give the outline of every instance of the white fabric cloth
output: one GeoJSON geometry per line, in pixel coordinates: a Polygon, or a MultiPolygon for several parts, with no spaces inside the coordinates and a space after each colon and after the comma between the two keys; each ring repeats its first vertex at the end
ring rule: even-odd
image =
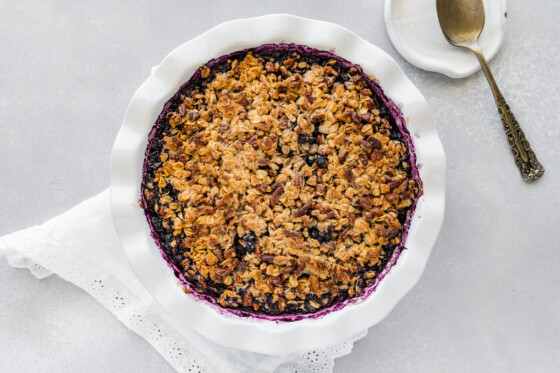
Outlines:
{"type": "Polygon", "coordinates": [[[296,372],[332,372],[335,358],[350,353],[354,342],[366,335],[367,330],[346,342],[324,350],[305,352],[297,356],[274,356],[251,353],[217,345],[193,331],[189,336],[181,335],[164,321],[165,311],[153,304],[149,305],[143,304],[140,299],[146,299],[146,290],[136,278],[128,265],[113,225],[110,211],[109,188],[66,212],[40,225],[0,237],[0,257],[5,255],[11,267],[28,268],[39,280],[55,274],[83,289],[114,314],[122,323],[145,339],[179,372],[255,372],[275,372],[279,373],[296,372]]]}

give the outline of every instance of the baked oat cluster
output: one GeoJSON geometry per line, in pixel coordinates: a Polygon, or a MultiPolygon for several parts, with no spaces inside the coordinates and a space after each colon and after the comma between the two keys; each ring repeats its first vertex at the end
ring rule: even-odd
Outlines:
{"type": "Polygon", "coordinates": [[[382,102],[371,90],[372,82],[354,67],[343,68],[337,60],[290,51],[254,52],[236,54],[210,67],[203,66],[194,82],[184,87],[173,104],[167,108],[148,149],[143,187],[144,207],[162,249],[193,291],[210,296],[221,306],[255,314],[278,315],[313,313],[362,294],[365,288],[372,285],[401,240],[406,214],[419,192],[419,185],[410,175],[409,149],[382,102]]]}

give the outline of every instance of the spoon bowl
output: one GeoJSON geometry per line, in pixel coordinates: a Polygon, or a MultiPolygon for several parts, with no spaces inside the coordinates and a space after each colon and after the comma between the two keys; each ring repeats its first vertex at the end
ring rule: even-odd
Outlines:
{"type": "Polygon", "coordinates": [[[444,35],[450,44],[457,46],[468,46],[478,39],[485,25],[485,11],[482,1],[437,1],[436,5],[437,9],[439,23],[444,35]]]}

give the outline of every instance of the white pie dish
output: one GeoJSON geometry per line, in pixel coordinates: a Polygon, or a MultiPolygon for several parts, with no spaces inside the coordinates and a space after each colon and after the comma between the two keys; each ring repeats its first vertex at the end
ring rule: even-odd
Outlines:
{"type": "Polygon", "coordinates": [[[386,53],[338,25],[287,15],[270,15],[256,18],[227,22],[180,46],[171,52],[153,72],[133,96],[114,145],[111,163],[111,205],[115,226],[131,268],[153,298],[145,301],[157,303],[163,309],[178,331],[192,329],[216,343],[248,351],[278,355],[290,354],[327,347],[346,340],[383,319],[403,296],[413,287],[420,277],[443,222],[445,191],[445,156],[425,100],[396,64],[386,53]],[[322,50],[330,50],[354,63],[361,64],[366,73],[375,75],[387,95],[400,105],[413,138],[421,177],[424,184],[424,194],[418,202],[406,243],[407,248],[400,256],[397,263],[372,294],[364,300],[319,318],[288,322],[274,322],[239,317],[220,312],[184,293],[177,283],[177,279],[162,257],[152,237],[143,211],[138,204],[147,137],[164,104],[194,72],[201,65],[211,59],[234,51],[266,44],[280,42],[302,44],[322,50]]]}
{"type": "MultiPolygon", "coordinates": [[[[450,45],[445,39],[438,22],[435,0],[386,0],[384,12],[385,21],[388,34],[397,51],[410,63],[422,69],[441,73],[453,78],[462,78],[470,75],[479,70],[480,66],[475,56],[470,51],[450,45]]],[[[483,0],[485,11],[485,26],[479,38],[479,46],[489,62],[497,53],[504,40],[507,14],[506,5],[506,0],[483,0]]]]}

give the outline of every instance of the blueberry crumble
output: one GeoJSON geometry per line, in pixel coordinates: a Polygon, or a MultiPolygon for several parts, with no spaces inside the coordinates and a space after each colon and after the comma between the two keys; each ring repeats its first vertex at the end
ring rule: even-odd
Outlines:
{"type": "Polygon", "coordinates": [[[220,57],[202,66],[165,106],[150,134],[144,165],[142,188],[142,204],[155,240],[186,291],[239,315],[286,320],[292,320],[323,313],[351,300],[368,294],[391,265],[390,259],[400,252],[421,187],[411,140],[399,110],[383,93],[379,86],[358,67],[332,53],[292,44],[270,44],[220,57]]]}

